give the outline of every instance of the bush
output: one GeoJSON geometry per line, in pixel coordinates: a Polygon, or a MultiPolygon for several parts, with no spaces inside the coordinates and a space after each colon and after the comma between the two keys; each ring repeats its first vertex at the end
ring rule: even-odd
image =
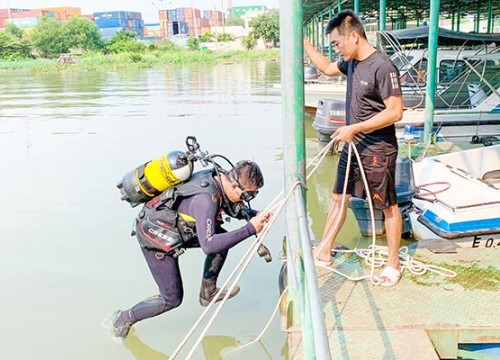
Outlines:
{"type": "Polygon", "coordinates": [[[254,37],[249,35],[250,36],[246,36],[241,39],[241,45],[247,50],[252,50],[257,45],[257,41],[254,37]]]}
{"type": "Polygon", "coordinates": [[[233,41],[235,40],[235,36],[231,34],[225,33],[220,33],[222,34],[218,34],[216,38],[218,42],[233,41]]]}
{"type": "Polygon", "coordinates": [[[188,48],[191,50],[198,50],[199,48],[200,40],[196,37],[190,37],[187,42],[188,48]]]}
{"type": "Polygon", "coordinates": [[[0,32],[0,59],[4,60],[13,61],[22,59],[33,58],[31,51],[31,45],[26,40],[20,39],[9,33],[5,31],[6,32],[0,32]]]}

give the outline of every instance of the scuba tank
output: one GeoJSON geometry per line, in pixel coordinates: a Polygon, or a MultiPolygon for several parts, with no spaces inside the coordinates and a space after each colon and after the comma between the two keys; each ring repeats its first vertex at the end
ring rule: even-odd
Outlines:
{"type": "Polygon", "coordinates": [[[167,189],[189,179],[193,173],[194,161],[198,160],[201,156],[206,155],[200,151],[198,155],[199,145],[194,137],[189,136],[186,140],[188,151],[184,152],[180,151],[173,151],[165,155],[141,165],[135,169],[126,173],[117,185],[121,195],[121,200],[127,201],[133,207],[145,202],[160,194],[167,189]]]}

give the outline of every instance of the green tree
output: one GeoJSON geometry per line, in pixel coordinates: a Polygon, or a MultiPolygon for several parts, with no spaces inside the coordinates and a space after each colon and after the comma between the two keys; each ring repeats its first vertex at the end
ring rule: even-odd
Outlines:
{"type": "Polygon", "coordinates": [[[12,61],[21,59],[26,58],[32,58],[31,51],[31,45],[28,41],[24,39],[20,39],[10,33],[6,31],[0,31],[0,59],[12,61]]]}
{"type": "Polygon", "coordinates": [[[107,50],[112,53],[128,52],[143,53],[147,47],[144,44],[135,40],[137,34],[133,32],[129,31],[124,31],[120,30],[114,35],[106,46],[107,50]]]}
{"type": "Polygon", "coordinates": [[[71,17],[69,21],[64,26],[64,30],[69,48],[75,49],[90,50],[102,49],[104,45],[101,33],[95,23],[86,18],[80,17],[71,17]]]}
{"type": "Polygon", "coordinates": [[[201,43],[206,42],[212,42],[214,39],[215,35],[212,33],[208,32],[204,34],[199,39],[201,43]]]}
{"type": "Polygon", "coordinates": [[[69,47],[66,35],[61,22],[49,17],[43,17],[39,24],[34,29],[32,36],[32,44],[41,56],[46,57],[55,57],[62,53],[68,53],[69,47]]]}
{"type": "Polygon", "coordinates": [[[21,39],[23,36],[23,30],[18,27],[13,23],[9,21],[7,21],[4,26],[5,32],[14,36],[19,39],[21,39]]]}
{"type": "Polygon", "coordinates": [[[253,36],[249,35],[250,36],[246,36],[242,37],[241,41],[241,45],[247,50],[249,50],[253,49],[257,45],[257,41],[253,36]]]}
{"type": "Polygon", "coordinates": [[[253,28],[251,33],[256,39],[261,38],[266,42],[272,42],[275,47],[279,39],[279,32],[280,28],[279,23],[279,11],[270,11],[251,20],[249,26],[253,28]]]}

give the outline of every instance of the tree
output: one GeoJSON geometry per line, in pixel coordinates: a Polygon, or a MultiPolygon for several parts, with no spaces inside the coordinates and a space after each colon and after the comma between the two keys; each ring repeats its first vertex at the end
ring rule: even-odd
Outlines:
{"type": "Polygon", "coordinates": [[[78,17],[71,17],[69,21],[64,26],[64,31],[66,35],[69,48],[76,48],[86,50],[94,50],[102,48],[104,45],[101,33],[95,23],[86,18],[78,17]]]}
{"type": "Polygon", "coordinates": [[[58,21],[52,18],[47,17],[43,17],[39,24],[34,29],[32,36],[32,42],[35,49],[39,52],[41,56],[48,57],[55,57],[62,53],[68,52],[69,48],[68,42],[62,24],[58,21]]]}
{"type": "Polygon", "coordinates": [[[106,46],[107,50],[112,53],[129,52],[141,53],[145,51],[146,46],[142,43],[135,40],[137,34],[133,32],[120,30],[114,35],[106,46]]]}
{"type": "Polygon", "coordinates": [[[6,31],[0,31],[0,59],[5,60],[13,61],[25,58],[29,58],[33,57],[31,54],[31,45],[26,40],[17,38],[17,37],[6,31]]]}
{"type": "Polygon", "coordinates": [[[272,42],[275,47],[279,39],[279,32],[280,28],[279,23],[279,11],[270,11],[251,20],[249,25],[252,29],[251,33],[256,39],[261,38],[266,42],[272,42]]]}
{"type": "Polygon", "coordinates": [[[242,37],[241,41],[241,45],[247,50],[250,50],[256,47],[257,41],[253,36],[249,35],[250,36],[246,36],[242,37]]]}
{"type": "Polygon", "coordinates": [[[6,33],[10,34],[19,39],[21,39],[23,36],[23,30],[18,27],[13,23],[9,21],[8,20],[5,24],[4,29],[6,33]]]}

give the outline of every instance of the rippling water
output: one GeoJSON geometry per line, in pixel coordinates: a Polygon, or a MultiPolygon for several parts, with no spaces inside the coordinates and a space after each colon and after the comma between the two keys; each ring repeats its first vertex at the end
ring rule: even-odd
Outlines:
{"type": "MultiPolygon", "coordinates": [[[[125,172],[170,150],[185,149],[184,140],[187,135],[195,135],[204,150],[225,155],[235,161],[244,158],[253,159],[261,165],[265,176],[265,187],[253,205],[257,208],[264,208],[283,187],[281,97],[271,86],[279,80],[279,63],[252,63],[198,67],[180,67],[130,72],[39,74],[3,74],[0,86],[0,147],[1,241],[0,264],[2,338],[1,359],[166,359],[202,312],[197,296],[200,284],[203,256],[201,251],[190,251],[180,259],[185,289],[184,303],[174,311],[137,324],[127,343],[117,345],[101,327],[101,322],[115,309],[130,306],[141,299],[156,293],[156,288],[136,243],[128,234],[137,211],[121,201],[115,185],[125,172]]],[[[266,241],[275,258],[269,265],[259,258],[254,259],[240,282],[242,290],[238,297],[229,301],[195,355],[197,359],[220,359],[224,352],[254,338],[265,324],[278,298],[279,253],[285,228],[281,219],[266,241]]],[[[224,357],[238,359],[282,358],[285,339],[277,317],[261,343],[224,357]]],[[[223,276],[230,273],[250,244],[246,241],[231,251],[223,276]]],[[[229,224],[230,229],[240,225],[236,221],[229,224]]]]}

